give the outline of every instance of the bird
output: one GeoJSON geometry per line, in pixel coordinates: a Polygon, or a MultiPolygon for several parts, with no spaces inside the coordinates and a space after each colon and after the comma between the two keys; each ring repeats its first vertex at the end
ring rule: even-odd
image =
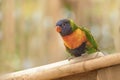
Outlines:
{"type": "Polygon", "coordinates": [[[89,54],[91,54],[99,51],[97,43],[90,31],[90,29],[89,31],[86,27],[80,26],[79,26],[76,24],[75,23],[72,19],[62,19],[58,21],[57,20],[56,26],[56,30],[60,35],[63,41],[65,47],[67,51],[67,52],[71,54],[71,56],[78,57],[86,53],[89,54]]]}

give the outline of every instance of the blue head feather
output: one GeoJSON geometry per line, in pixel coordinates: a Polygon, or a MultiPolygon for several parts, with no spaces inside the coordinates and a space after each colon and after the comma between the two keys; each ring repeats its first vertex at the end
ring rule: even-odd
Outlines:
{"type": "Polygon", "coordinates": [[[61,19],[63,20],[59,20],[56,24],[57,28],[59,26],[61,28],[61,32],[59,33],[63,36],[65,36],[71,34],[73,32],[72,29],[70,22],[70,20],[68,19],[61,19]]]}

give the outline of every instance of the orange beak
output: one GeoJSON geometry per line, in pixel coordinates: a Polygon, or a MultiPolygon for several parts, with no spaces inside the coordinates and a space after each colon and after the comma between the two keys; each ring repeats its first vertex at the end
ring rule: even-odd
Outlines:
{"type": "Polygon", "coordinates": [[[57,32],[61,32],[61,28],[58,26],[56,26],[56,30],[57,32]]]}

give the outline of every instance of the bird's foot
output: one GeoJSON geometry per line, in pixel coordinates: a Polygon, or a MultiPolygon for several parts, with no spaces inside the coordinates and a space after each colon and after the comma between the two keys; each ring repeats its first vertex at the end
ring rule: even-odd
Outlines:
{"type": "Polygon", "coordinates": [[[103,53],[99,52],[96,52],[92,54],[85,53],[81,55],[83,56],[80,56],[87,60],[92,59],[93,59],[104,56],[103,53]]]}
{"type": "Polygon", "coordinates": [[[71,57],[67,60],[70,61],[70,63],[80,62],[89,60],[97,58],[104,56],[103,53],[99,52],[95,52],[97,53],[91,54],[85,53],[83,54],[79,57],[71,57]]]}
{"type": "Polygon", "coordinates": [[[85,53],[80,56],[82,57],[86,57],[90,55],[87,53],[85,53]]]}
{"type": "Polygon", "coordinates": [[[68,59],[68,61],[69,61],[75,58],[74,56],[70,56],[68,59]]]}

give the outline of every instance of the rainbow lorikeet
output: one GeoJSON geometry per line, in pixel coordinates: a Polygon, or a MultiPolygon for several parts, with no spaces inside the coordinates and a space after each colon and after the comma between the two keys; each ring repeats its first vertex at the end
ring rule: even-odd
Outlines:
{"type": "Polygon", "coordinates": [[[71,54],[71,55],[76,57],[81,56],[81,54],[87,53],[89,54],[99,51],[97,44],[94,38],[89,30],[88,30],[84,27],[80,27],[73,22],[73,20],[69,19],[61,19],[63,20],[59,20],[56,24],[56,28],[57,32],[59,32],[62,38],[67,51],[71,54]]]}

